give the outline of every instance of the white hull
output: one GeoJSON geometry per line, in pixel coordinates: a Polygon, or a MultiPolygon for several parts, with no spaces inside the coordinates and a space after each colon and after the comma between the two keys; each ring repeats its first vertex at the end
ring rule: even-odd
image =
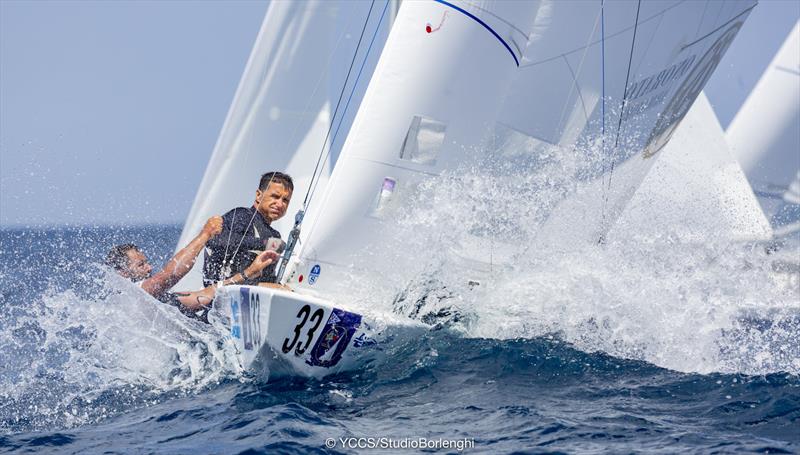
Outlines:
{"type": "Polygon", "coordinates": [[[236,349],[240,365],[243,370],[262,378],[289,375],[319,378],[353,368],[356,351],[366,345],[375,343],[366,333],[367,326],[361,315],[336,308],[328,301],[291,292],[255,286],[227,286],[218,289],[215,304],[216,312],[229,317],[229,324],[214,324],[220,329],[226,331],[236,349]]]}

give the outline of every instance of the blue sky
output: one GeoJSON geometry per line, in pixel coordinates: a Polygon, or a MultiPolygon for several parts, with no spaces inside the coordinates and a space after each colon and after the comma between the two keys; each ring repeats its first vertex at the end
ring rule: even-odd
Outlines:
{"type": "MultiPolygon", "coordinates": [[[[182,223],[189,210],[268,4],[255,0],[223,1],[28,1],[0,0],[0,225],[125,224],[182,223]]],[[[764,0],[755,10],[706,88],[723,126],[727,125],[800,14],[800,2],[793,0],[764,0]]]]}

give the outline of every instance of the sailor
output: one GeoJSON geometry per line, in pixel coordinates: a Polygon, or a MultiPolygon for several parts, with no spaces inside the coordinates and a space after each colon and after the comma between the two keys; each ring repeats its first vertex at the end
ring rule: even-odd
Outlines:
{"type": "MultiPolygon", "coordinates": [[[[220,233],[222,229],[222,218],[217,215],[208,219],[201,232],[191,242],[172,257],[160,272],[152,274],[153,268],[146,256],[137,246],[131,243],[114,246],[106,255],[106,263],[122,276],[135,282],[146,292],[160,301],[176,306],[184,315],[207,322],[208,307],[214,298],[214,288],[206,288],[199,291],[184,293],[172,293],[167,291],[187,274],[194,264],[196,257],[209,240],[220,233]]],[[[257,257],[244,272],[244,276],[257,275],[277,260],[278,254],[272,251],[267,251],[257,257]]],[[[241,273],[228,280],[223,284],[240,284],[245,281],[241,273]]]]}
{"type": "Polygon", "coordinates": [[[241,207],[235,208],[223,215],[222,233],[208,242],[205,249],[204,278],[204,285],[209,286],[221,280],[227,279],[243,273],[245,284],[275,283],[277,279],[274,263],[255,276],[246,269],[261,252],[265,251],[267,240],[271,238],[280,239],[280,233],[272,227],[271,223],[279,219],[285,215],[293,193],[293,181],[289,175],[279,172],[267,172],[261,176],[253,205],[249,208],[241,207]]]}

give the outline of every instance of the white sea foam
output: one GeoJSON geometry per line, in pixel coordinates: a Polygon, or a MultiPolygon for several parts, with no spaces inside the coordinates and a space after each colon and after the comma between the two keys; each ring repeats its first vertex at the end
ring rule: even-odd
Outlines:
{"type": "MultiPolygon", "coordinates": [[[[703,243],[681,243],[666,225],[656,236],[644,236],[636,226],[622,226],[603,245],[574,239],[568,226],[542,237],[539,230],[552,206],[579,186],[571,176],[556,180],[549,177],[556,162],[539,166],[540,172],[506,167],[492,177],[475,166],[425,182],[414,200],[404,205],[400,223],[384,225],[386,244],[364,250],[352,262],[366,264],[368,273],[352,273],[348,294],[333,296],[341,301],[368,301],[362,307],[405,314],[432,323],[443,320],[467,336],[503,339],[536,337],[554,334],[587,352],[599,351],[623,358],[642,360],[677,371],[759,374],[782,371],[800,375],[800,281],[797,271],[777,271],[774,255],[767,254],[763,244],[724,239],[701,225],[693,227],[693,234],[703,234],[703,243]]],[[[685,211],[692,207],[680,206],[673,209],[685,211]]]]}
{"type": "Polygon", "coordinates": [[[97,293],[91,297],[80,296],[74,291],[49,291],[27,308],[9,308],[3,317],[0,343],[8,354],[5,372],[0,377],[3,400],[3,424],[12,428],[18,425],[28,430],[73,426],[97,420],[129,407],[147,406],[165,394],[187,394],[234,375],[236,371],[235,358],[214,330],[205,324],[186,318],[173,307],[160,303],[126,280],[109,273],[97,288],[97,293]]]}

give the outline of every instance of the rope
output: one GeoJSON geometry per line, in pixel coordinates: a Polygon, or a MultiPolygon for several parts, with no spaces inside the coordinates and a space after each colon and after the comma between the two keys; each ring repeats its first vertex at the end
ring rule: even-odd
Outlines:
{"type": "MultiPolygon", "coordinates": [[[[222,265],[225,267],[226,263],[231,266],[240,248],[244,238],[243,235],[236,248],[231,256],[230,260],[228,260],[228,254],[232,236],[233,228],[237,212],[235,210],[231,222],[231,227],[228,238],[226,241],[226,246],[222,265]]],[[[311,101],[318,90],[324,77],[327,73],[323,72],[318,79],[302,113],[301,116],[305,116],[311,105],[311,101]]],[[[337,42],[328,59],[328,67],[329,67],[342,41],[344,33],[339,35],[337,42]]],[[[298,129],[298,125],[296,125],[287,141],[286,147],[295,136],[298,129]]],[[[245,229],[245,233],[249,229],[253,222],[257,212],[257,210],[255,210],[245,229]]],[[[370,16],[372,8],[372,4],[364,26],[365,28],[370,16]]],[[[245,162],[250,151],[250,147],[246,151],[244,158],[245,162]]],[[[356,50],[356,55],[360,44],[361,40],[360,38],[356,50]]],[[[314,173],[316,174],[317,168],[316,165],[314,173]]],[[[267,186],[272,183],[272,178],[267,186]]],[[[344,84],[347,85],[347,77],[344,84]]],[[[331,122],[331,128],[333,123],[333,117],[331,122]]],[[[350,73],[348,70],[348,79],[350,73]]],[[[342,96],[340,93],[340,101],[342,96]]],[[[328,133],[330,135],[330,127],[328,133]]],[[[325,143],[323,141],[323,149],[325,143]]],[[[336,115],[334,112],[334,119],[336,115]]],[[[327,135],[325,140],[327,142],[327,135]]],[[[363,29],[362,31],[362,37],[363,35],[363,29]]],[[[337,105],[337,111],[338,109],[338,103],[337,105]]],[[[343,86],[342,93],[344,90],[343,86]]],[[[319,159],[317,164],[319,164],[319,159]]]]}
{"type": "MultiPolygon", "coordinates": [[[[387,1],[382,12],[366,52],[360,66],[359,71],[353,85],[344,109],[343,116],[347,109],[351,101],[357,85],[359,81],[377,35],[389,4],[389,1],[387,1]]],[[[333,144],[338,136],[339,131],[343,122],[343,118],[340,118],[340,121],[335,132],[329,148],[324,158],[327,159],[327,157],[333,144]]],[[[313,184],[313,188],[311,191],[311,197],[316,190],[319,180],[319,179],[313,184]]],[[[310,203],[310,196],[309,198],[309,205],[310,203]]]]}
{"type": "MultiPolygon", "coordinates": [[[[619,142],[620,132],[627,100],[628,87],[632,63],[633,54],[635,47],[636,37],[638,29],[641,0],[637,4],[637,8],[633,34],[629,56],[629,60],[624,88],[622,104],[615,137],[615,141],[612,153],[607,189],[604,193],[603,209],[602,211],[603,223],[605,226],[606,209],[613,176],[613,172],[615,168],[615,161],[614,159],[619,142]]],[[[603,145],[605,145],[605,136],[603,133],[603,145]]],[[[603,128],[604,130],[604,121],[603,128]]]]}
{"type": "Polygon", "coordinates": [[[286,248],[281,258],[281,263],[277,274],[277,278],[279,282],[283,279],[283,275],[296,245],[299,241],[300,229],[305,212],[316,190],[319,180],[317,176],[321,162],[327,158],[334,144],[346,113],[368,57],[382,22],[390,0],[387,0],[385,4],[378,23],[376,27],[371,40],[352,87],[337,127],[330,144],[328,142],[345,91],[368,24],[374,5],[374,0],[372,0],[351,62],[331,119],[331,123],[324,139],[303,203],[303,207],[298,212],[295,218],[295,224],[290,234],[286,248]],[[328,145],[327,153],[324,149],[328,145]]]}
{"type": "Polygon", "coordinates": [[[604,0],[601,0],[601,145],[603,156],[602,188],[604,192],[603,197],[602,218],[601,221],[604,226],[605,222],[605,211],[607,199],[605,180],[606,178],[606,166],[607,162],[606,147],[605,111],[606,102],[605,87],[605,55],[604,0]]]}
{"type": "Polygon", "coordinates": [[[331,118],[331,123],[329,127],[324,140],[316,163],[312,175],[303,203],[303,207],[306,207],[310,196],[313,183],[319,169],[319,168],[327,142],[334,124],[337,113],[342,99],[356,58],[373,8],[375,0],[372,0],[367,16],[364,22],[360,36],[343,85],[339,95],[333,116],[331,118]]]}
{"type": "MultiPolygon", "coordinates": [[[[627,104],[627,98],[629,79],[631,70],[633,53],[635,48],[636,36],[638,28],[638,21],[640,10],[641,0],[639,0],[637,6],[636,20],[633,34],[629,56],[629,60],[626,77],[623,95],[623,100],[615,139],[614,148],[615,153],[618,145],[625,108],[627,104]]],[[[611,173],[609,177],[609,187],[610,189],[611,177],[613,176],[614,162],[612,158],[611,167],[611,173]]]]}

